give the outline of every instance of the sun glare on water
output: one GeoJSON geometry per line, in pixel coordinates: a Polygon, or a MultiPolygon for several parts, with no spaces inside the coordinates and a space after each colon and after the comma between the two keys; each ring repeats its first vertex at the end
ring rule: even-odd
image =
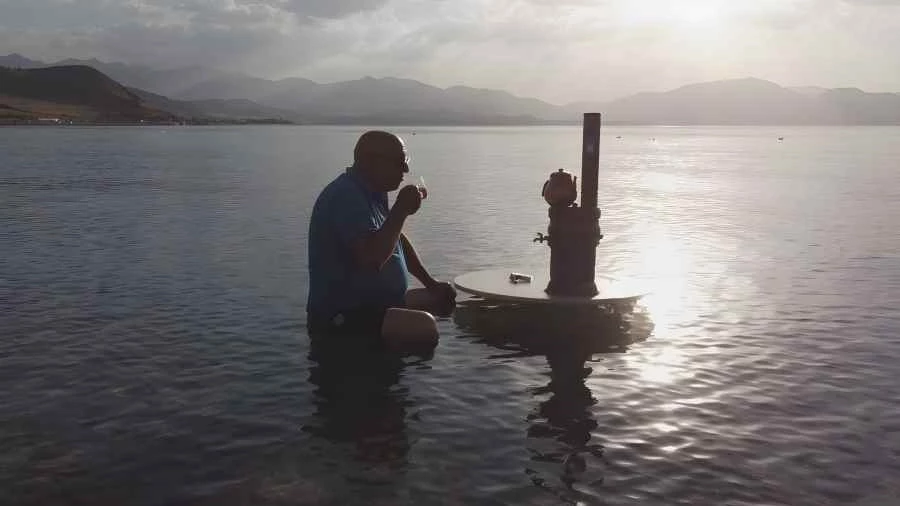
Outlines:
{"type": "Polygon", "coordinates": [[[626,357],[625,361],[638,372],[639,377],[644,381],[657,384],[669,384],[688,373],[689,361],[684,351],[679,348],[679,337],[677,329],[686,321],[694,318],[691,307],[691,300],[694,295],[690,290],[688,280],[695,266],[689,252],[676,240],[661,232],[647,234],[637,249],[640,253],[640,270],[646,273],[653,279],[651,293],[643,299],[641,304],[647,309],[654,323],[654,334],[661,344],[638,357],[626,357]]]}

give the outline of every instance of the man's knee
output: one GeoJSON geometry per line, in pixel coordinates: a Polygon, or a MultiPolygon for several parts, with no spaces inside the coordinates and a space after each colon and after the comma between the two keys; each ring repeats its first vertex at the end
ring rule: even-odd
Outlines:
{"type": "Polygon", "coordinates": [[[389,308],[385,314],[381,334],[386,343],[392,347],[419,346],[435,346],[439,338],[436,321],[433,315],[425,311],[399,308],[389,308]]]}

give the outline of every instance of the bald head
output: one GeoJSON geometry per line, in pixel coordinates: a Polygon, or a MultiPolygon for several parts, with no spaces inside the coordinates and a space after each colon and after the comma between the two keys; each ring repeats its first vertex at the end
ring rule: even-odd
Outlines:
{"type": "Polygon", "coordinates": [[[358,140],[354,149],[354,167],[366,180],[370,187],[377,191],[391,191],[397,189],[402,181],[403,174],[409,171],[407,163],[408,159],[404,143],[399,137],[386,131],[372,130],[362,134],[358,140]]]}
{"type": "Polygon", "coordinates": [[[385,131],[374,130],[365,132],[361,135],[356,144],[354,151],[354,165],[364,165],[380,157],[384,157],[394,155],[400,151],[405,151],[403,143],[397,136],[385,131]]]}

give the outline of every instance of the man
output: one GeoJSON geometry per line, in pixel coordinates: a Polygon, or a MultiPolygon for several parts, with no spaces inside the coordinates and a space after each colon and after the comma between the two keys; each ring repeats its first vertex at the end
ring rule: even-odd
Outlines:
{"type": "Polygon", "coordinates": [[[406,185],[398,193],[393,206],[388,208],[387,192],[399,189],[405,173],[409,172],[407,151],[401,139],[385,131],[368,131],[360,137],[355,147],[353,165],[324,188],[314,205],[309,228],[309,296],[307,306],[308,327],[311,335],[338,334],[381,337],[382,343],[395,346],[411,343],[436,343],[437,333],[434,317],[422,309],[438,307],[441,312],[449,312],[455,304],[455,291],[451,285],[436,281],[423,266],[411,242],[402,232],[406,219],[418,211],[424,196],[415,185],[406,185]],[[408,290],[408,272],[425,285],[425,290],[408,290]]]}

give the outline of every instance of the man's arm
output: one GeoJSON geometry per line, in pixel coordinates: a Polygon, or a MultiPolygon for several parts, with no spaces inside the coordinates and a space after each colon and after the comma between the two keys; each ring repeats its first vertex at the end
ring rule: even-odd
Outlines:
{"type": "Polygon", "coordinates": [[[409,272],[415,277],[428,289],[434,288],[438,283],[427,271],[418,256],[412,244],[406,236],[401,233],[399,239],[409,272]]]}
{"type": "Polygon", "coordinates": [[[379,229],[371,232],[353,242],[352,246],[358,265],[364,268],[380,270],[390,257],[402,235],[402,228],[407,217],[417,211],[421,204],[421,197],[418,189],[414,186],[408,185],[399,192],[394,205],[390,210],[387,218],[379,229]]]}
{"type": "Polygon", "coordinates": [[[449,316],[455,307],[456,291],[450,283],[437,281],[427,272],[408,238],[401,233],[400,243],[403,250],[409,272],[422,282],[426,289],[429,296],[421,309],[434,313],[440,316],[449,316]]]}
{"type": "Polygon", "coordinates": [[[371,269],[380,270],[393,253],[395,247],[402,236],[401,232],[407,215],[392,209],[383,225],[376,231],[370,233],[356,241],[353,246],[358,265],[371,269]]]}

